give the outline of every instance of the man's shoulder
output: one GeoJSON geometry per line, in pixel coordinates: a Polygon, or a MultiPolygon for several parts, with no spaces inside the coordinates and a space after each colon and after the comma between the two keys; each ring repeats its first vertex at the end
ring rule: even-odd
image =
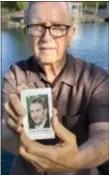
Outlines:
{"type": "Polygon", "coordinates": [[[93,64],[95,63],[88,62],[80,58],[79,58],[72,56],[71,55],[72,62],[71,60],[72,64],[73,69],[74,67],[75,77],[76,81],[80,81],[78,82],[82,81],[82,83],[86,83],[86,85],[89,81],[91,85],[92,84],[95,83],[96,85],[109,78],[109,74],[102,68],[100,66],[93,64]]]}
{"type": "Polygon", "coordinates": [[[78,69],[80,69],[86,71],[86,70],[91,73],[95,73],[94,72],[106,75],[109,75],[108,72],[107,72],[101,67],[91,62],[88,62],[81,58],[77,57],[71,56],[73,60],[73,62],[71,63],[75,64],[75,68],[78,69]]]}
{"type": "Polygon", "coordinates": [[[13,65],[10,67],[16,68],[16,67],[22,70],[23,71],[30,69],[32,63],[33,57],[33,56],[30,57],[24,60],[23,59],[20,61],[18,61],[13,65]]]}
{"type": "Polygon", "coordinates": [[[32,56],[24,60],[22,59],[21,61],[17,61],[17,62],[11,65],[10,66],[8,70],[5,74],[4,77],[11,76],[13,77],[15,74],[19,74],[23,72],[24,73],[28,70],[29,70],[33,67],[31,65],[32,63],[32,56]]]}
{"type": "Polygon", "coordinates": [[[4,80],[8,80],[10,82],[11,80],[14,84],[14,81],[16,84],[16,82],[20,83],[21,82],[25,82],[26,84],[26,74],[29,69],[30,71],[32,67],[31,63],[32,65],[32,57],[27,58],[29,59],[19,61],[14,64],[11,65],[9,69],[4,75],[4,80]]]}

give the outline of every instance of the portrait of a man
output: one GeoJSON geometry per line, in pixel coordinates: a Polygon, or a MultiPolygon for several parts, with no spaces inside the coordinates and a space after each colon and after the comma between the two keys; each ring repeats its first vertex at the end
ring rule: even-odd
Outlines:
{"type": "Polygon", "coordinates": [[[36,129],[49,128],[50,126],[48,112],[48,108],[47,101],[44,97],[40,97],[39,96],[32,98],[30,97],[29,113],[28,117],[29,123],[29,129],[36,129]]]}

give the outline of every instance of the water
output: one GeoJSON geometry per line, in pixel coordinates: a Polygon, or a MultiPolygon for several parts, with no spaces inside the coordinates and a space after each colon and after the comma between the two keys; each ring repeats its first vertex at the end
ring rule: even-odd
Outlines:
{"type": "Polygon", "coordinates": [[[108,60],[109,52],[108,54],[109,44],[109,24],[104,24],[104,23],[102,24],[85,24],[78,26],[77,34],[77,38],[73,41],[72,42],[71,49],[70,47],[70,52],[89,62],[92,62],[100,66],[106,70],[108,70],[108,60]]]}
{"type": "MultiPolygon", "coordinates": [[[[108,39],[109,25],[105,23],[100,23],[102,24],[82,24],[78,26],[76,34],[76,38],[71,42],[71,47],[68,49],[70,53],[85,60],[89,62],[93,62],[98,65],[102,67],[106,70],[108,70],[108,39]]],[[[25,59],[32,54],[23,31],[17,31],[11,30],[9,31],[3,31],[2,34],[2,71],[3,75],[8,70],[9,66],[19,60],[25,59]]]]}
{"type": "MultiPolygon", "coordinates": [[[[98,65],[107,71],[108,71],[108,54],[109,56],[108,49],[109,45],[108,41],[109,35],[108,37],[109,29],[109,25],[105,23],[101,23],[103,24],[84,24],[78,25],[75,39],[71,42],[71,46],[68,50],[70,53],[85,60],[89,62],[92,62],[98,65]]],[[[10,65],[15,63],[16,61],[28,58],[31,54],[31,50],[29,48],[28,43],[25,36],[23,31],[19,31],[9,30],[7,31],[2,31],[2,76],[4,75],[7,70],[8,70],[10,65]]],[[[2,153],[2,171],[3,175],[8,175],[11,164],[13,157],[7,153],[3,152],[2,153]]]]}

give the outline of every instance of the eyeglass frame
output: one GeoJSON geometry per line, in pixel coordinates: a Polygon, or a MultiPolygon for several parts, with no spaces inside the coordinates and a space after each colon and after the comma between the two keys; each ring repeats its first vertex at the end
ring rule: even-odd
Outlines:
{"type": "Polygon", "coordinates": [[[27,33],[27,28],[28,30],[30,26],[40,25],[40,26],[44,27],[44,33],[43,31],[42,35],[38,36],[34,36],[29,34],[29,33],[28,31],[28,35],[35,38],[38,37],[43,37],[41,36],[45,35],[46,30],[48,29],[49,30],[49,34],[54,38],[58,38],[63,37],[67,35],[68,31],[72,26],[63,24],[53,24],[49,26],[47,26],[43,24],[28,24],[30,25],[26,25],[25,28],[25,33],[27,33]],[[64,35],[60,36],[56,36],[52,35],[50,29],[52,26],[65,26],[66,28],[66,33],[64,35]]]}

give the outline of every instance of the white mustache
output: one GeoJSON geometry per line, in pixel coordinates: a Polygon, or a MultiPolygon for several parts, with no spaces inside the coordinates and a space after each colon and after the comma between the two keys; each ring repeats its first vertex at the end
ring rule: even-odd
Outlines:
{"type": "Polygon", "coordinates": [[[57,49],[55,47],[51,47],[50,45],[50,47],[42,46],[40,47],[39,48],[39,49],[43,49],[50,50],[57,49]]]}

